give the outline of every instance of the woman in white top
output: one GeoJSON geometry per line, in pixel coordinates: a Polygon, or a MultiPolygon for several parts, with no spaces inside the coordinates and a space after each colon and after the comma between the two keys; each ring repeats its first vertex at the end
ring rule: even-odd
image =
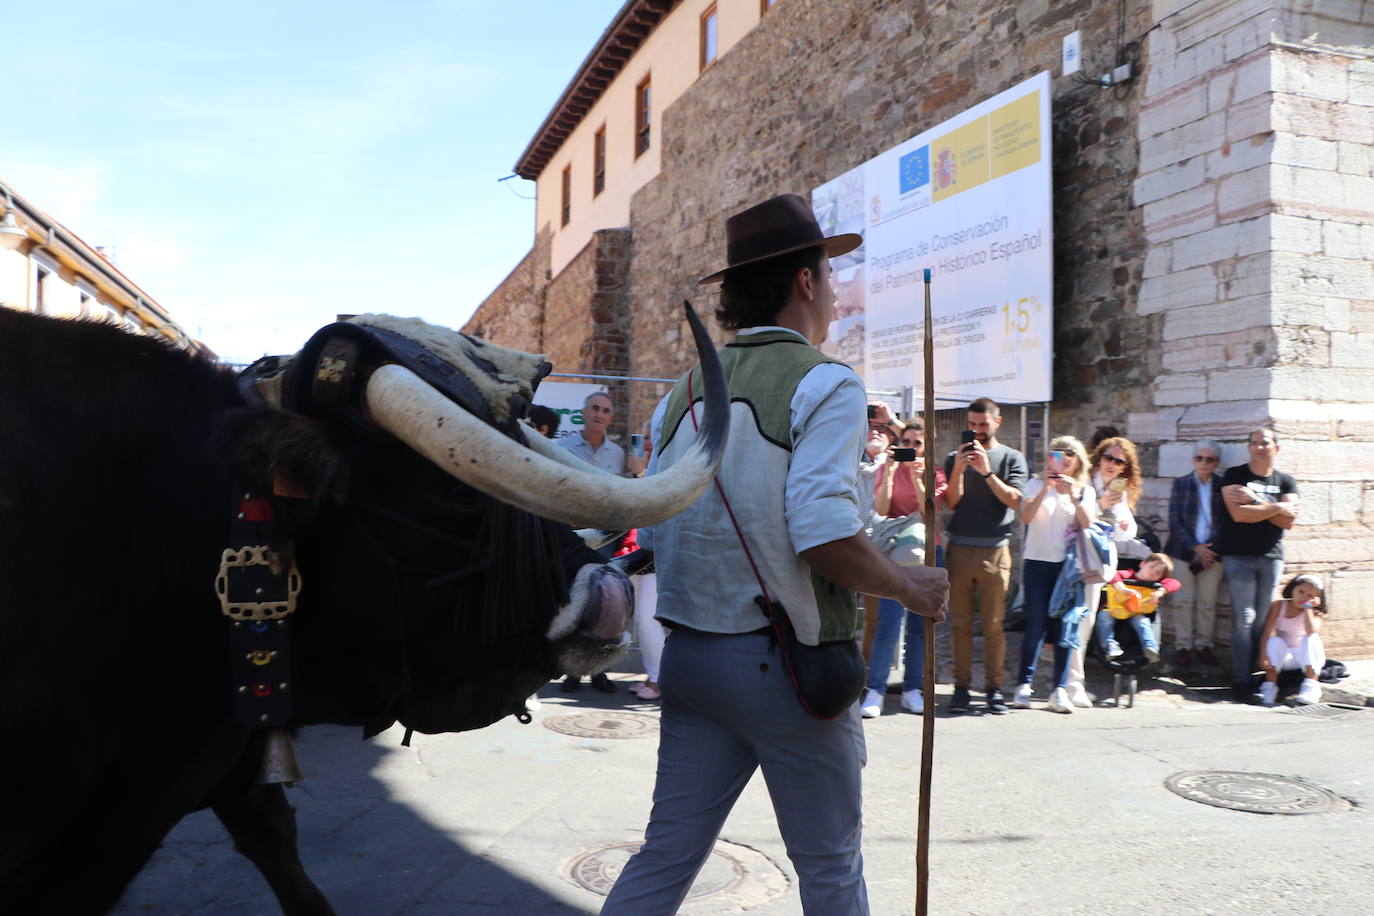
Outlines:
{"type": "Polygon", "coordinates": [[[1046,472],[1027,483],[1019,512],[1027,527],[1023,549],[1022,590],[1026,627],[1021,645],[1018,678],[1012,706],[1029,709],[1035,669],[1044,643],[1048,640],[1054,647],[1053,691],[1048,706],[1054,712],[1071,713],[1073,709],[1066,691],[1069,651],[1060,645],[1062,619],[1049,616],[1049,602],[1069,548],[1072,530],[1093,523],[1097,516],[1096,492],[1088,483],[1088,460],[1083,444],[1073,436],[1061,436],[1052,440],[1046,462],[1046,472]]]}
{"type": "MultiPolygon", "coordinates": [[[[1135,541],[1139,530],[1132,512],[1141,491],[1142,475],[1136,449],[1130,440],[1123,437],[1110,437],[1102,441],[1093,452],[1090,464],[1092,471],[1091,483],[1096,495],[1099,518],[1114,520],[1112,538],[1113,543],[1135,541]]],[[[1085,596],[1090,612],[1083,617],[1080,625],[1079,648],[1071,653],[1068,690],[1070,702],[1077,708],[1092,707],[1092,699],[1084,685],[1084,656],[1090,640],[1103,586],[1099,583],[1085,587],[1085,596]]]]}

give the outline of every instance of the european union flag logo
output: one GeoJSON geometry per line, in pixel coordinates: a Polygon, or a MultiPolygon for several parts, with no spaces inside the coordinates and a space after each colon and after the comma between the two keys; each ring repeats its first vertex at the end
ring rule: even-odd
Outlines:
{"type": "Polygon", "coordinates": [[[900,158],[899,163],[899,179],[900,193],[904,194],[928,184],[930,180],[929,146],[924,146],[900,158]]]}

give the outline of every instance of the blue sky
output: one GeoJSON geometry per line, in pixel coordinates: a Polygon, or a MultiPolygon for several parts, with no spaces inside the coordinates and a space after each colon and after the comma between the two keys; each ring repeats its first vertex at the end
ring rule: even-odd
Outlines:
{"type": "Polygon", "coordinates": [[[77,0],[60,4],[5,4],[0,29],[5,35],[5,137],[0,142],[0,178],[92,244],[113,246],[117,265],[219,354],[236,361],[295,350],[317,328],[344,312],[389,311],[458,327],[531,247],[535,209],[532,183],[516,179],[499,184],[623,0],[548,0],[505,4],[465,0],[210,2],[77,0]]]}

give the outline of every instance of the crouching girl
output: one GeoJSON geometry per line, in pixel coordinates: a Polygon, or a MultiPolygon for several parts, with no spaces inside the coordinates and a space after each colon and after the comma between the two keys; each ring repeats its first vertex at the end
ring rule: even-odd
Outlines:
{"type": "Polygon", "coordinates": [[[1276,704],[1279,673],[1286,669],[1301,669],[1304,676],[1295,700],[1300,704],[1311,704],[1320,701],[1321,690],[1318,678],[1325,663],[1324,647],[1320,635],[1322,620],[1326,613],[1323,584],[1319,578],[1310,574],[1301,574],[1292,579],[1283,590],[1282,599],[1272,603],[1260,640],[1260,664],[1266,676],[1260,690],[1263,705],[1272,706],[1276,704]]]}

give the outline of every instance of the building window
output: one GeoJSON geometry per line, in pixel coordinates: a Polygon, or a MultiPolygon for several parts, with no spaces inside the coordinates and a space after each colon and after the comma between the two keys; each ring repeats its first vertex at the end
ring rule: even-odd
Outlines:
{"type": "Polygon", "coordinates": [[[700,22],[700,70],[704,71],[706,67],[715,61],[718,55],[718,18],[716,4],[711,4],[702,15],[700,22]]]}
{"type": "Polygon", "coordinates": [[[594,137],[594,197],[604,191],[605,183],[606,157],[606,145],[605,126],[603,125],[596,133],[594,137]]]}
{"type": "Polygon", "coordinates": [[[761,0],[760,13],[761,16],[765,14],[770,10],[772,6],[776,4],[779,0],[761,0]]]}
{"type": "Polygon", "coordinates": [[[650,79],[647,75],[638,85],[636,89],[635,142],[635,156],[642,154],[650,148],[651,136],[651,84],[650,79]]]}
{"type": "Polygon", "coordinates": [[[33,271],[33,307],[34,313],[41,314],[47,313],[48,283],[48,277],[53,275],[51,270],[42,265],[35,264],[33,271]]]}
{"type": "Polygon", "coordinates": [[[571,166],[570,164],[563,169],[561,180],[561,226],[567,226],[570,221],[571,207],[571,166]]]}

